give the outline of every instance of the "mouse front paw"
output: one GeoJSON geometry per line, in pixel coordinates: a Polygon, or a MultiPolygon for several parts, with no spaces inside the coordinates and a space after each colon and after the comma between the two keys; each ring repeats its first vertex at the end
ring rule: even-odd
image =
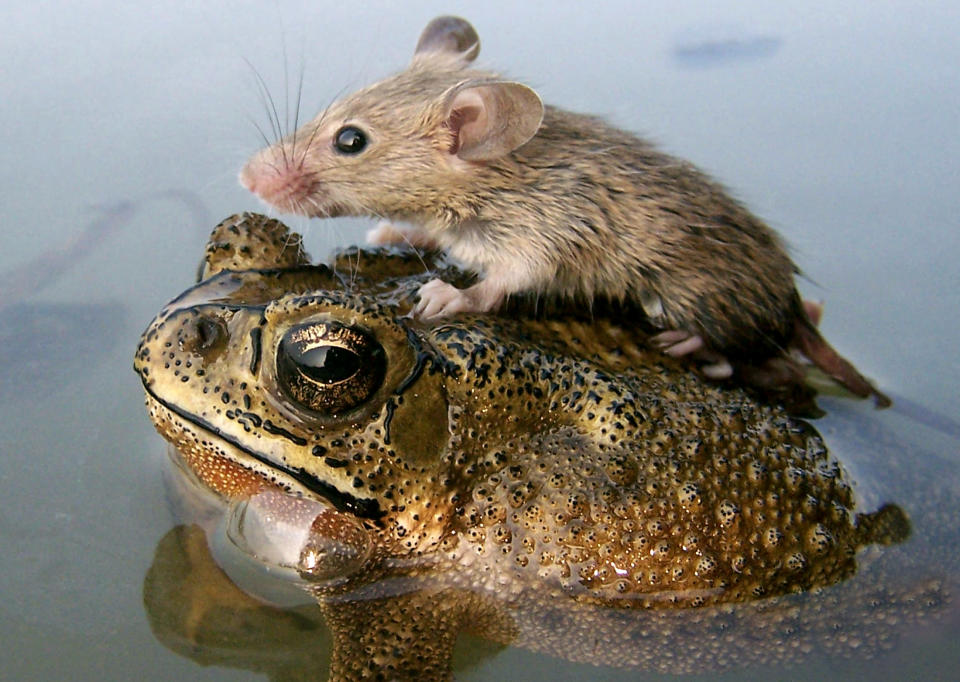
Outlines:
{"type": "Polygon", "coordinates": [[[420,299],[413,312],[416,317],[423,319],[430,319],[444,317],[463,312],[481,312],[481,308],[466,290],[459,289],[439,279],[434,279],[421,286],[418,292],[420,299]]]}
{"type": "Polygon", "coordinates": [[[386,246],[407,243],[406,235],[392,223],[384,220],[377,223],[377,225],[366,233],[365,237],[368,244],[379,246],[386,246]]]}
{"type": "Polygon", "coordinates": [[[436,241],[418,228],[406,226],[402,227],[383,219],[373,228],[367,232],[365,236],[368,244],[379,246],[405,245],[414,248],[433,250],[438,248],[436,241]]]}

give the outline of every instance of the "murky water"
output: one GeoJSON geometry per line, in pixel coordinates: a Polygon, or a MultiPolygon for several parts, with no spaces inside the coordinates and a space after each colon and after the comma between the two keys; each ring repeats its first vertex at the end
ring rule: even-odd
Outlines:
{"type": "MultiPolygon", "coordinates": [[[[260,140],[248,118],[267,125],[247,59],[283,101],[285,53],[292,83],[305,70],[304,111],[316,110],[345,88],[353,88],[405,63],[424,23],[438,13],[457,12],[471,19],[483,39],[482,61],[536,86],[551,103],[605,115],[714,172],[785,235],[805,273],[804,294],[826,301],[825,334],[886,390],[956,420],[960,366],[951,351],[958,338],[960,181],[957,174],[960,97],[953,86],[960,15],[950,2],[857,4],[653,3],[601,6],[426,3],[406,6],[283,1],[271,4],[223,2],[146,7],[125,3],[1,8],[5,96],[0,135],[7,160],[2,170],[4,217],[0,273],[8,273],[68,243],[125,201],[137,208],[82,256],[31,287],[2,284],[11,293],[1,312],[0,425],[0,532],[7,548],[0,560],[0,679],[264,679],[247,664],[233,669],[209,652],[202,666],[155,637],[143,607],[144,578],[173,525],[161,479],[166,447],[148,424],[130,362],[140,331],[161,306],[191,282],[209,230],[189,204],[154,199],[156,192],[188,190],[213,220],[258,204],[236,185],[235,172],[260,140]]],[[[956,471],[960,439],[903,417],[833,400],[818,427],[855,479],[890,483],[857,491],[874,502],[893,494],[910,511],[924,494],[877,474],[874,453],[892,449],[850,435],[877,425],[927,478],[947,480],[956,471]]],[[[812,662],[801,669],[732,671],[730,680],[758,676],[860,679],[950,678],[960,660],[954,628],[927,628],[878,661],[812,662]]],[[[658,679],[658,675],[592,667],[467,639],[459,651],[459,678],[658,679]]],[[[338,221],[331,225],[294,219],[315,255],[358,239],[365,222],[338,221]]],[[[917,536],[957,542],[957,524],[947,512],[936,528],[918,527],[917,536]]],[[[301,614],[276,632],[309,631],[310,616],[301,614]]]]}

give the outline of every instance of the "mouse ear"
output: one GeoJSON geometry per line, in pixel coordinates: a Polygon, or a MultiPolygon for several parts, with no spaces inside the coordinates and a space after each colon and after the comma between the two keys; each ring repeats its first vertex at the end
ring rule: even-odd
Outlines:
{"type": "Polygon", "coordinates": [[[465,65],[475,59],[479,53],[480,44],[478,35],[470,23],[460,17],[442,16],[434,19],[428,24],[422,33],[417,44],[414,55],[414,63],[419,58],[425,55],[442,55],[451,57],[465,65]]]}
{"type": "Polygon", "coordinates": [[[463,160],[474,161],[492,160],[510,153],[530,140],[536,133],[542,123],[544,107],[539,95],[529,87],[519,83],[506,81],[467,81],[446,92],[445,125],[456,137],[450,151],[463,160]]]}

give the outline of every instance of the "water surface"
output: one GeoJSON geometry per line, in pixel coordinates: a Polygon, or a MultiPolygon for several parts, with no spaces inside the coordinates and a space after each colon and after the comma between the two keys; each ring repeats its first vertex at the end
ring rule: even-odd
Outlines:
{"type": "MultiPolygon", "coordinates": [[[[1,8],[5,100],[0,136],[7,161],[0,172],[4,212],[0,273],[8,273],[71,241],[110,207],[129,201],[137,208],[68,268],[54,268],[44,282],[15,289],[3,303],[4,367],[0,367],[1,535],[8,549],[0,560],[0,677],[7,679],[263,679],[262,675],[195,663],[169,650],[152,635],[142,604],[143,581],[157,545],[173,525],[159,474],[165,447],[147,422],[130,362],[140,331],[162,305],[191,282],[211,225],[199,225],[198,212],[180,202],[155,200],[156,192],[188,190],[214,220],[259,205],[236,184],[236,169],[260,141],[250,119],[267,126],[249,60],[284,107],[285,55],[291,88],[303,68],[305,112],[406,62],[422,26],[437,13],[457,12],[471,19],[484,41],[480,61],[533,84],[550,103],[604,115],[712,171],[785,236],[804,272],[803,293],[826,302],[825,335],[886,390],[948,416],[960,415],[958,323],[960,98],[955,87],[960,16],[952,3],[785,3],[735,2],[560,4],[464,3],[363,3],[218,1],[147,6],[116,2],[12,5],[1,8]],[[778,49],[747,58],[724,57],[708,68],[687,68],[675,55],[692,37],[702,45],[770,38],[778,49]]],[[[871,467],[870,450],[846,434],[865,417],[896,433],[909,456],[935,471],[956,472],[958,440],[891,412],[878,414],[854,405],[831,402],[832,415],[818,424],[833,449],[856,472],[871,467]]],[[[856,679],[948,678],[960,662],[953,630],[933,629],[878,661],[814,665],[777,676],[856,679]]],[[[517,674],[558,679],[654,679],[658,676],[573,665],[516,649],[486,651],[462,679],[500,679],[517,674]]],[[[292,221],[316,256],[360,238],[365,221],[292,221]]],[[[751,678],[764,671],[730,672],[730,679],[751,678]]]]}

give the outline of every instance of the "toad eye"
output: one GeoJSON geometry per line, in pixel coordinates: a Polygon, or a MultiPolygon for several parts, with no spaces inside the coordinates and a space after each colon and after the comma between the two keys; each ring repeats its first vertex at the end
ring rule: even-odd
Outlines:
{"type": "Polygon", "coordinates": [[[338,131],[334,137],[334,144],[336,149],[343,154],[355,154],[360,152],[367,146],[367,138],[363,131],[354,126],[345,126],[338,131]]]}
{"type": "Polygon", "coordinates": [[[357,407],[372,397],[382,383],[385,375],[386,361],[384,350],[372,335],[361,329],[330,321],[320,321],[302,324],[289,329],[283,336],[278,346],[276,359],[277,375],[281,389],[288,398],[310,411],[325,415],[338,415],[357,407]]]}

